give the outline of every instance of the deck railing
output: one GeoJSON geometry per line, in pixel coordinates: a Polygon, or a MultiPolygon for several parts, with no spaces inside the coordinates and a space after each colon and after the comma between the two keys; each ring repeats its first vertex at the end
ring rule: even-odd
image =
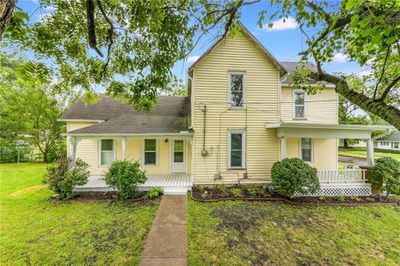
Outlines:
{"type": "Polygon", "coordinates": [[[317,173],[320,183],[363,183],[366,181],[365,174],[365,170],[361,169],[353,169],[349,170],[332,170],[318,171],[317,173]]]}

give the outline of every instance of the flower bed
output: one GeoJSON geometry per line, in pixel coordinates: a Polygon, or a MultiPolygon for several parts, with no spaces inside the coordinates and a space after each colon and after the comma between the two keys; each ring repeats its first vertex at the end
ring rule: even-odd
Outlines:
{"type": "MultiPolygon", "coordinates": [[[[117,200],[118,198],[116,192],[77,192],[75,196],[69,200],[78,201],[87,201],[100,200],[98,201],[107,200],[117,200]]],[[[130,202],[133,202],[149,200],[147,192],[141,192],[137,197],[130,199],[124,201],[130,202]]],[[[53,200],[58,200],[62,201],[57,197],[52,197],[53,200]]]]}
{"type": "Polygon", "coordinates": [[[394,198],[381,196],[370,196],[348,197],[344,196],[332,197],[305,197],[307,196],[299,197],[285,197],[275,194],[271,194],[261,187],[236,187],[230,188],[219,186],[217,187],[193,187],[192,194],[192,198],[197,201],[204,202],[213,202],[225,200],[236,200],[259,201],[279,201],[290,204],[302,206],[310,205],[333,206],[352,206],[375,205],[396,205],[400,206],[400,200],[394,198]]]}

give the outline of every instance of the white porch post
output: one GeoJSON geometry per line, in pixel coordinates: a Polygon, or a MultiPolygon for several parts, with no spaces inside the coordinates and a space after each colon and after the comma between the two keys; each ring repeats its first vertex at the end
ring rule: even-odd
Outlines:
{"type": "Polygon", "coordinates": [[[374,150],[373,141],[370,137],[370,139],[367,139],[367,144],[366,148],[367,152],[367,162],[369,166],[373,166],[375,164],[374,159],[374,150]]]}
{"type": "Polygon", "coordinates": [[[286,158],[286,139],[285,137],[281,137],[281,158],[282,160],[286,158]]]}
{"type": "Polygon", "coordinates": [[[126,144],[126,137],[125,137],[121,139],[122,151],[122,160],[125,160],[125,156],[126,144]]]}
{"type": "Polygon", "coordinates": [[[77,154],[77,149],[78,139],[76,137],[70,136],[69,135],[69,140],[71,147],[71,153],[70,155],[72,160],[72,164],[71,168],[74,168],[75,166],[75,164],[77,159],[76,152],[77,154]]]}

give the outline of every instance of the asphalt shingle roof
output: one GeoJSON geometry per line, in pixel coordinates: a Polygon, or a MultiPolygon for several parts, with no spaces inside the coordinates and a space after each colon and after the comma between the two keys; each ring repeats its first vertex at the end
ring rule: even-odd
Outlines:
{"type": "Polygon", "coordinates": [[[103,120],[105,121],[92,126],[86,127],[68,132],[75,134],[99,134],[122,133],[177,133],[184,130],[188,130],[187,123],[187,119],[190,115],[190,101],[188,97],[174,96],[161,96],[156,106],[150,111],[146,113],[137,111],[131,106],[120,101],[104,95],[100,95],[99,101],[93,104],[86,104],[80,100],[69,109],[61,118],[66,120],[70,119],[89,120],[103,120]]]}
{"type": "Polygon", "coordinates": [[[400,143],[400,131],[395,131],[393,132],[387,136],[380,138],[377,140],[388,141],[399,141],[400,143]]]}
{"type": "MultiPolygon", "coordinates": [[[[295,62],[283,61],[279,63],[288,71],[288,74],[281,80],[281,84],[284,85],[289,85],[292,83],[292,79],[291,76],[297,69],[300,65],[299,66],[299,62],[295,62]]],[[[304,65],[305,69],[308,69],[312,71],[313,72],[317,72],[317,66],[311,63],[308,63],[304,65]]],[[[322,82],[326,85],[334,85],[326,82],[322,82]]],[[[310,79],[311,82],[315,82],[315,80],[310,79]]]]}

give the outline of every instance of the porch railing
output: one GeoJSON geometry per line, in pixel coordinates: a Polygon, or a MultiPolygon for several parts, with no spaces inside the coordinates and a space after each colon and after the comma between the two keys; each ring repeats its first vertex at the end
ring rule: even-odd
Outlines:
{"type": "Polygon", "coordinates": [[[366,180],[365,175],[365,170],[361,169],[352,169],[350,170],[332,170],[318,171],[317,173],[320,183],[326,183],[324,184],[331,183],[365,183],[366,180]]]}

